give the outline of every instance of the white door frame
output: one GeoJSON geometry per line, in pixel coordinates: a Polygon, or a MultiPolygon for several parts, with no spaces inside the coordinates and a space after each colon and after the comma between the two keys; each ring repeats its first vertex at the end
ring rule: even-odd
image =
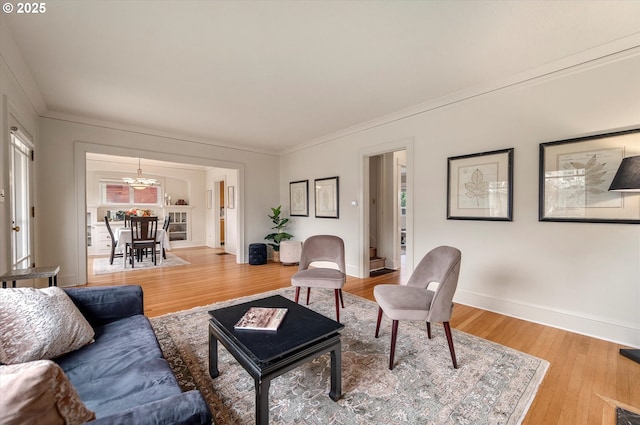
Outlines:
{"type": "Polygon", "coordinates": [[[11,226],[10,231],[11,238],[10,249],[10,269],[27,268],[35,264],[34,239],[35,222],[32,212],[34,205],[34,187],[35,176],[33,159],[34,146],[32,138],[12,115],[10,121],[10,156],[9,160],[10,166],[10,191],[9,202],[11,226]],[[26,185],[17,185],[16,180],[17,174],[15,170],[15,154],[16,150],[25,157],[27,166],[26,185]],[[16,259],[17,236],[26,234],[27,242],[27,253],[16,259]],[[26,207],[23,211],[19,211],[16,204],[16,190],[21,190],[21,198],[26,199],[26,207]],[[13,139],[18,141],[25,148],[21,149],[13,139]],[[19,217],[16,215],[25,215],[19,217]]]}
{"type": "MultiPolygon", "coordinates": [[[[225,217],[225,226],[224,230],[225,234],[225,240],[226,242],[227,233],[226,229],[227,223],[226,217],[227,213],[226,205],[220,205],[220,197],[221,193],[220,188],[220,183],[223,182],[223,192],[226,190],[226,180],[220,177],[218,178],[214,178],[214,204],[215,212],[214,216],[215,224],[215,240],[214,244],[216,248],[225,248],[226,253],[226,243],[222,246],[220,231],[220,219],[222,218],[220,214],[220,209],[224,207],[225,217]]],[[[224,198],[226,202],[226,193],[223,193],[224,198]]]]}

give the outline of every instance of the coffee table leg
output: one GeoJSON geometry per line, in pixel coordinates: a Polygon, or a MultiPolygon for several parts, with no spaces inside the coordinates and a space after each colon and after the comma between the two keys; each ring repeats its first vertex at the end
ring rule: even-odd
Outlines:
{"type": "Polygon", "coordinates": [[[341,342],[338,342],[337,347],[331,351],[331,390],[329,395],[332,400],[337,401],[341,398],[341,342]]]}
{"type": "Polygon", "coordinates": [[[255,409],[256,417],[256,425],[269,425],[269,396],[270,380],[264,380],[256,379],[255,384],[256,396],[255,401],[256,411],[255,409]]]}
{"type": "Polygon", "coordinates": [[[215,378],[219,376],[218,363],[218,346],[217,348],[218,343],[217,339],[213,336],[211,332],[209,332],[209,373],[212,378],[215,378]]]}

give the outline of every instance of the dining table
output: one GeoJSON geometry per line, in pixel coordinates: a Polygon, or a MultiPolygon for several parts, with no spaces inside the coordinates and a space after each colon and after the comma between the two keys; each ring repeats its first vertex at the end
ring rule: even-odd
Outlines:
{"type": "MultiPolygon", "coordinates": [[[[131,243],[132,239],[130,227],[123,227],[115,229],[115,238],[117,239],[116,250],[114,250],[118,253],[126,253],[125,248],[127,243],[131,243]]],[[[163,250],[170,251],[170,243],[168,233],[163,229],[157,229],[156,235],[156,239],[160,244],[160,264],[162,264],[163,258],[162,254],[163,250]]],[[[126,259],[123,263],[123,268],[127,267],[126,266],[127,262],[126,259]]]]}

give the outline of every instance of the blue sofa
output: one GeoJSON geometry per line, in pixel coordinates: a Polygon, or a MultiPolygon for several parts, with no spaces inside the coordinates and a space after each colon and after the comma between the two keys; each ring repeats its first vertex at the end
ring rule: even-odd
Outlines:
{"type": "Polygon", "coordinates": [[[113,287],[72,288],[64,289],[95,330],[95,342],[80,349],[55,359],[76,389],[86,406],[96,413],[96,420],[89,422],[93,425],[119,424],[154,425],[168,424],[181,425],[212,424],[211,412],[199,391],[182,392],[172,371],[163,356],[149,320],[144,316],[142,289],[138,286],[117,286],[113,287]]]}

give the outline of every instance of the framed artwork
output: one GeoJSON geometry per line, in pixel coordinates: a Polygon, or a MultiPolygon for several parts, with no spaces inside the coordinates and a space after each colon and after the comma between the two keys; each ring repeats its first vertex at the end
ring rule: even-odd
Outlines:
{"type": "Polygon", "coordinates": [[[514,148],[453,157],[448,157],[447,215],[447,219],[470,220],[512,221],[513,201],[513,162],[514,148]]]}
{"type": "Polygon", "coordinates": [[[227,208],[232,209],[236,208],[235,207],[235,193],[234,186],[228,186],[227,189],[227,208]]]}
{"type": "Polygon", "coordinates": [[[309,213],[308,204],[308,180],[304,180],[300,181],[290,182],[290,216],[299,216],[308,217],[309,213]]]}
{"type": "Polygon", "coordinates": [[[322,218],[339,218],[339,177],[331,177],[314,180],[315,194],[315,217],[322,218]]]}
{"type": "Polygon", "coordinates": [[[609,187],[623,158],[630,156],[640,155],[640,129],[605,134],[540,144],[539,169],[539,221],[621,223],[640,223],[640,194],[609,191],[609,187]]]}

